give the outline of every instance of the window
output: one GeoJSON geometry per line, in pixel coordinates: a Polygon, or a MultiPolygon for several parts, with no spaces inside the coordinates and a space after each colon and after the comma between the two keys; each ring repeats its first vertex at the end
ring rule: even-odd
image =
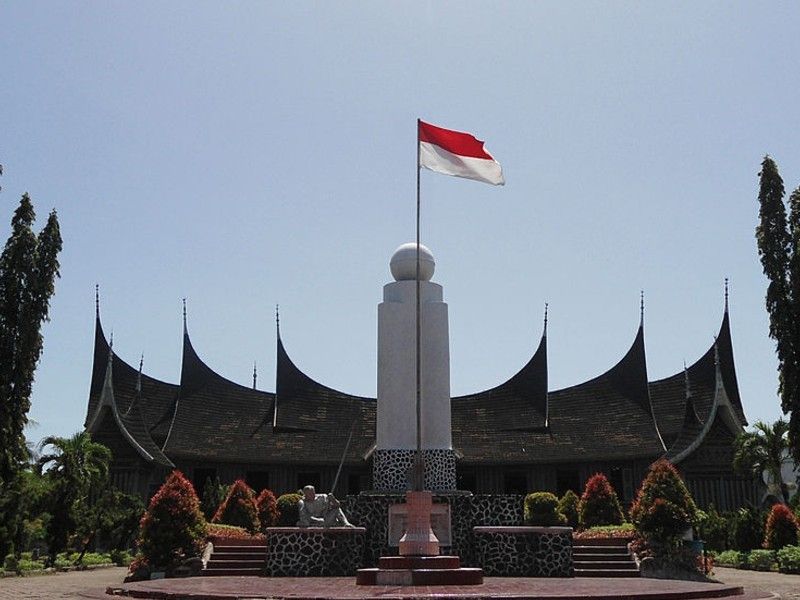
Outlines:
{"type": "Polygon", "coordinates": [[[527,477],[525,473],[519,472],[513,472],[504,474],[504,493],[511,494],[523,495],[527,494],[528,488],[527,477]]]}
{"type": "Polygon", "coordinates": [[[302,489],[304,486],[309,485],[314,486],[316,492],[324,492],[320,488],[321,478],[319,472],[299,472],[297,478],[297,489],[302,489]]]}
{"type": "Polygon", "coordinates": [[[582,492],[580,483],[578,470],[556,470],[556,492],[557,496],[562,497],[566,491],[571,490],[580,496],[582,492]]]}
{"type": "Polygon", "coordinates": [[[254,491],[256,495],[265,489],[269,489],[270,480],[268,471],[247,471],[245,478],[246,482],[254,491]]]}
{"type": "Polygon", "coordinates": [[[207,479],[214,479],[217,474],[216,469],[202,468],[194,468],[192,483],[199,498],[202,498],[207,479]]]}
{"type": "Polygon", "coordinates": [[[456,484],[456,489],[459,490],[470,491],[476,494],[476,473],[474,469],[457,469],[456,484]]]}

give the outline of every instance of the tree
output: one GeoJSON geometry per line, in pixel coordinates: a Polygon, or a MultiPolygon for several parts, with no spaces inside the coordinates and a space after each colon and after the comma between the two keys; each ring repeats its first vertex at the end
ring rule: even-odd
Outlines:
{"type": "Polygon", "coordinates": [[[37,237],[32,231],[35,215],[29,196],[24,194],[11,222],[11,233],[0,257],[0,556],[4,556],[11,548],[10,540],[17,535],[21,522],[19,510],[22,484],[19,480],[19,474],[26,463],[28,454],[23,431],[27,422],[34,372],[42,350],[41,324],[48,319],[50,299],[54,291],[54,282],[59,273],[58,257],[62,244],[56,212],[51,212],[45,225],[37,237]]]}
{"type": "Polygon", "coordinates": [[[800,188],[796,189],[790,197],[790,214],[787,222],[786,209],[783,199],[785,194],[784,185],[776,164],[771,157],[765,155],[760,173],[759,202],[759,224],[756,229],[756,238],[763,271],[769,281],[766,296],[766,306],[770,319],[769,335],[775,340],[778,360],[779,382],[778,389],[784,414],[790,414],[789,429],[789,445],[796,460],[800,460],[800,223],[800,188]]]}
{"type": "Polygon", "coordinates": [[[782,466],[788,458],[789,445],[788,441],[789,423],[783,419],[779,419],[771,426],[761,421],[755,423],[751,431],[746,431],[738,435],[735,441],[735,448],[733,464],[736,471],[752,473],[760,479],[762,474],[766,472],[776,490],[780,490],[781,498],[785,504],[789,499],[789,492],[783,481],[781,471],[782,466]]]}
{"type": "Polygon", "coordinates": [[[789,545],[796,546],[798,542],[798,531],[799,527],[797,518],[787,506],[780,504],[774,504],[766,521],[765,536],[763,547],[768,549],[777,550],[789,545]]]}
{"type": "Polygon", "coordinates": [[[256,533],[260,528],[258,509],[253,490],[240,478],[231,485],[227,496],[221,504],[211,522],[238,526],[246,529],[251,533],[256,533]]]}
{"type": "Polygon", "coordinates": [[[683,532],[698,520],[698,510],[684,482],[673,465],[667,459],[661,459],[652,464],[638,491],[630,512],[632,520],[637,529],[646,539],[667,545],[675,545],[683,532]]]}
{"type": "Polygon", "coordinates": [[[40,470],[47,468],[46,476],[52,481],[53,493],[51,500],[51,510],[52,518],[48,526],[47,536],[51,562],[55,560],[56,554],[66,548],[69,535],[75,531],[79,512],[93,494],[103,488],[108,478],[109,463],[112,457],[111,452],[106,446],[92,441],[89,433],[84,431],[67,438],[48,436],[40,444],[41,448],[51,447],[50,451],[42,454],[38,462],[40,470]]]}

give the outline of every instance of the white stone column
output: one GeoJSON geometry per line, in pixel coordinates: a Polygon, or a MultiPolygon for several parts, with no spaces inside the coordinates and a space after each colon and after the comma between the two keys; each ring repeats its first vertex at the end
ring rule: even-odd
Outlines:
{"type": "MultiPolygon", "coordinates": [[[[416,248],[412,243],[403,245],[394,253],[390,265],[395,281],[384,286],[383,301],[378,307],[378,396],[376,433],[377,441],[374,471],[376,489],[405,490],[405,477],[416,447],[416,248]]],[[[448,310],[443,298],[443,287],[430,281],[435,265],[432,254],[423,246],[421,250],[420,289],[421,311],[421,397],[422,445],[426,461],[426,480],[438,490],[455,489],[455,477],[451,430],[448,310]]]]}

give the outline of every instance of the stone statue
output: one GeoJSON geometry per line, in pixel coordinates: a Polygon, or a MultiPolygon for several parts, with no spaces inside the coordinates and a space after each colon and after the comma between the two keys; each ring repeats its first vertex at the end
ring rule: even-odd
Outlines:
{"type": "Polygon", "coordinates": [[[299,516],[298,527],[356,527],[349,522],[341,509],[339,501],[332,494],[316,494],[314,486],[308,485],[303,488],[303,497],[298,504],[299,516]]]}

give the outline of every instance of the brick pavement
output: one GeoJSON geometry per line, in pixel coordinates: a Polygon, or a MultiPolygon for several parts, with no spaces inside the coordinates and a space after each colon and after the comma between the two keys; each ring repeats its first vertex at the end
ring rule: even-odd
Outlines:
{"type": "Polygon", "coordinates": [[[123,567],[114,567],[83,571],[78,571],[26,577],[0,578],[0,600],[63,600],[92,599],[103,598],[106,587],[119,585],[125,577],[127,569],[123,567]]]}
{"type": "Polygon", "coordinates": [[[747,590],[771,592],[779,595],[782,600],[800,600],[800,575],[790,575],[778,573],[750,571],[718,567],[714,567],[714,578],[726,584],[742,586],[747,590]]]}

